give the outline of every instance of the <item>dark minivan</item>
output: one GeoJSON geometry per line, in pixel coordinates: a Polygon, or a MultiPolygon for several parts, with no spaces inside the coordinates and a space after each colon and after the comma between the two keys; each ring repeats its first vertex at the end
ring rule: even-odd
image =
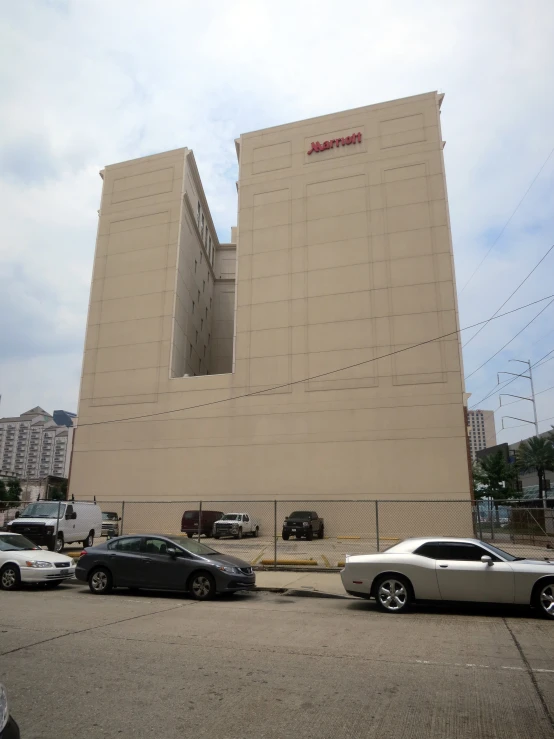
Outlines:
{"type": "MultiPolygon", "coordinates": [[[[200,510],[189,510],[184,512],[181,524],[181,532],[187,534],[189,539],[198,534],[200,514],[200,510]]],[[[213,528],[214,523],[224,515],[221,511],[202,510],[201,515],[201,528],[200,533],[207,537],[212,536],[213,528]]]]}

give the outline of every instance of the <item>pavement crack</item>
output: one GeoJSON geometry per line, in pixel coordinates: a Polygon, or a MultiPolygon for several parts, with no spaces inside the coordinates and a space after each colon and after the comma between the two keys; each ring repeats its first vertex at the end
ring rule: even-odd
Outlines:
{"type": "Polygon", "coordinates": [[[197,602],[193,602],[180,604],[176,606],[133,616],[106,623],[68,632],[54,636],[0,653],[0,656],[4,656],[29,649],[35,646],[40,645],[70,636],[88,632],[134,620],[167,612],[188,606],[197,605],[197,602]]]}
{"type": "Polygon", "coordinates": [[[527,658],[519,641],[505,618],[503,616],[502,620],[512,639],[516,647],[525,666],[525,669],[530,679],[534,689],[540,702],[546,717],[550,723],[552,729],[554,730],[554,718],[549,709],[548,704],[538,682],[536,675],[527,658]]]}

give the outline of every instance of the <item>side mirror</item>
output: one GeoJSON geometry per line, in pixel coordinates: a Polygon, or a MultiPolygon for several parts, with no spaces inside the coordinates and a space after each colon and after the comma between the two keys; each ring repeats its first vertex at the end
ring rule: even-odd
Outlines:
{"type": "Polygon", "coordinates": [[[176,558],[177,556],[177,550],[174,548],[167,548],[167,554],[173,558],[176,558]]]}
{"type": "Polygon", "coordinates": [[[491,557],[487,555],[483,555],[481,558],[481,562],[486,565],[491,566],[493,565],[493,562],[491,557]]]}

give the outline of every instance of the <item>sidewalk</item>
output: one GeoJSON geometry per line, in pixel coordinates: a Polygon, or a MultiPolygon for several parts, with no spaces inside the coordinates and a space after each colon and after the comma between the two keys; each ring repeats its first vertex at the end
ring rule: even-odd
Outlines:
{"type": "Polygon", "coordinates": [[[347,596],[341,581],[340,574],[335,572],[302,572],[280,571],[256,571],[256,587],[263,589],[280,589],[295,590],[334,595],[347,596]]]}

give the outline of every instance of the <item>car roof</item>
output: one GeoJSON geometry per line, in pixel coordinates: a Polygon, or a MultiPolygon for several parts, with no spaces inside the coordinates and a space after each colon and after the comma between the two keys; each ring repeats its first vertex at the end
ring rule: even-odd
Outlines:
{"type": "Polygon", "coordinates": [[[405,539],[394,546],[398,550],[402,546],[407,544],[405,551],[411,551],[421,545],[427,543],[443,542],[462,543],[468,543],[480,545],[487,543],[475,538],[463,537],[435,536],[433,537],[414,537],[405,539]]]}

